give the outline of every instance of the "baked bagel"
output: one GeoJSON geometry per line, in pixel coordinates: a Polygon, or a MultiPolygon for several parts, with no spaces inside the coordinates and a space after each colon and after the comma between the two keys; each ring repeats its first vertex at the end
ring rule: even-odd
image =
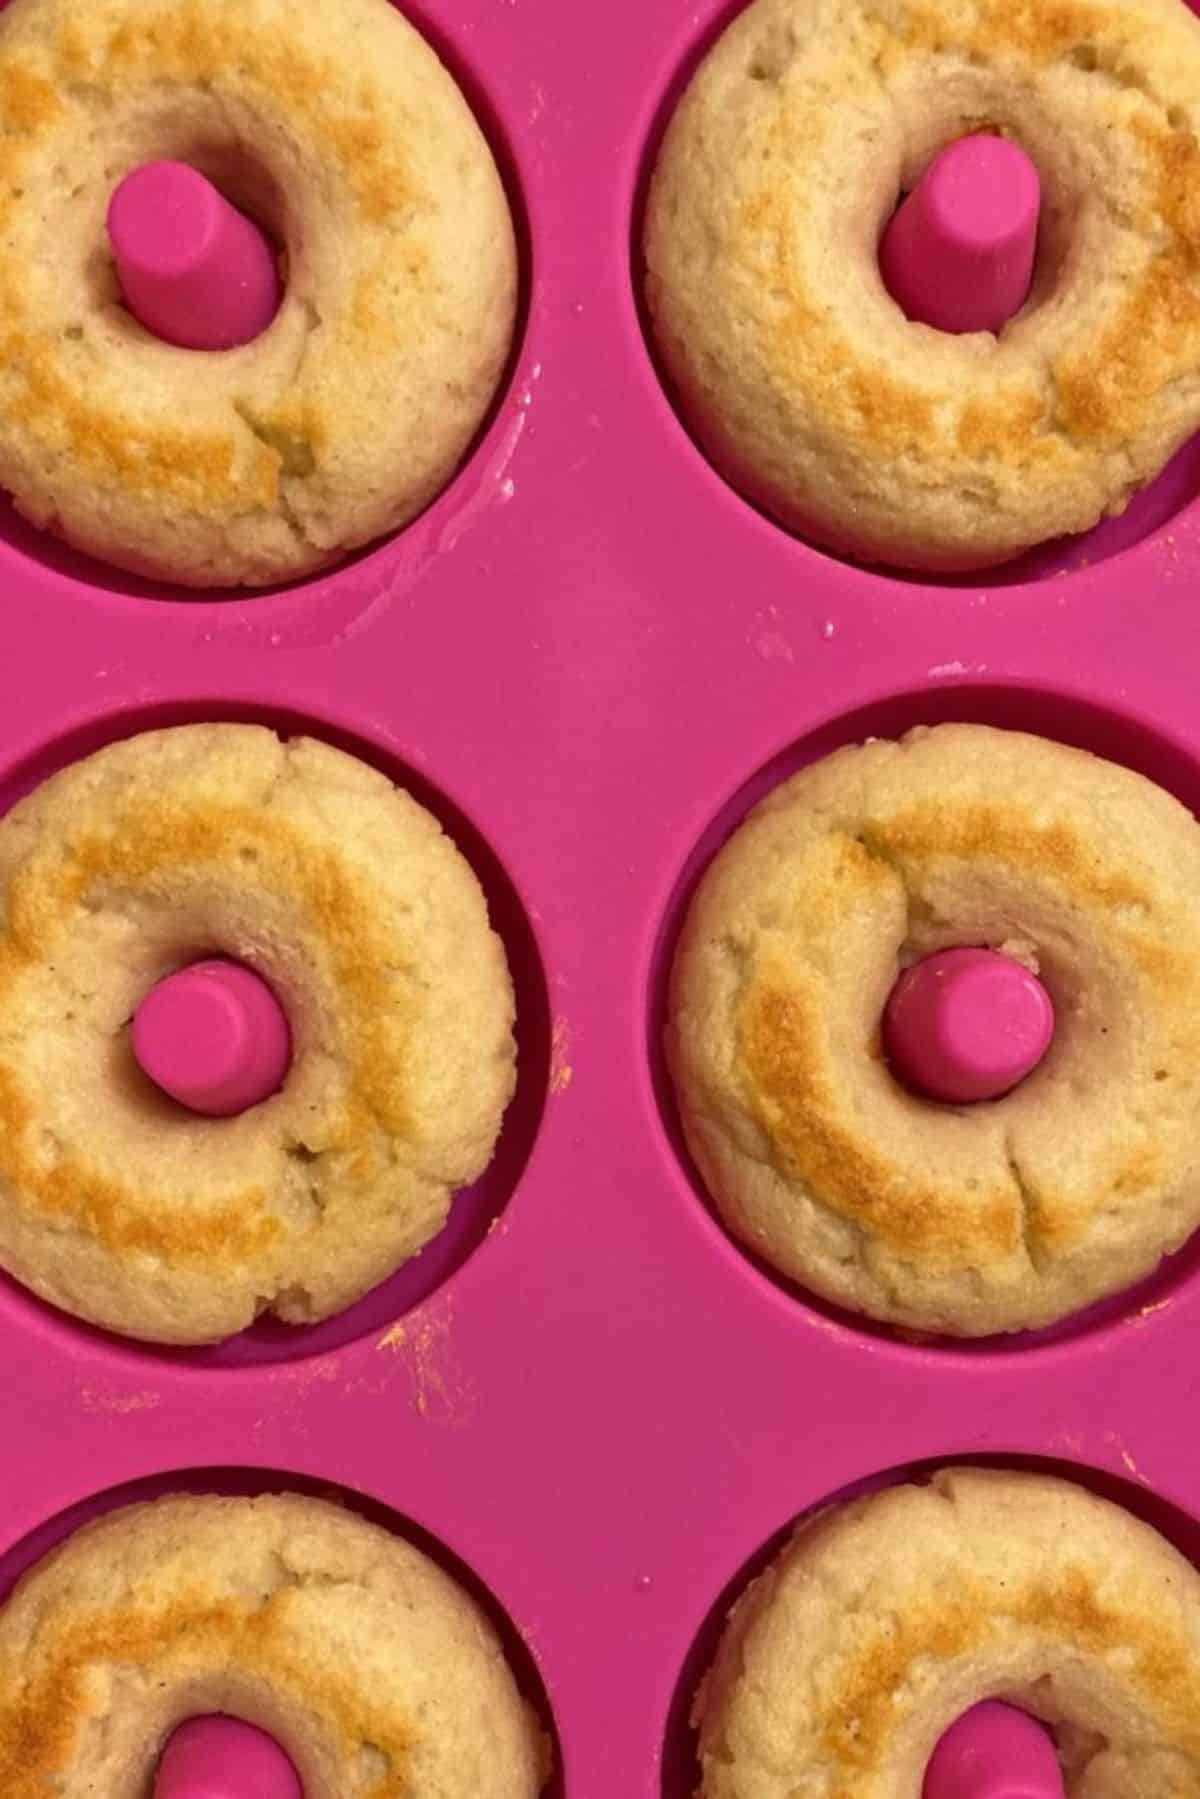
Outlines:
{"type": "Polygon", "coordinates": [[[734,1607],[717,1659],[695,1706],[703,1768],[702,1799],[789,1799],[808,1791],[830,1799],[914,1799],[941,1733],[979,1701],[1000,1697],[1053,1726],[1068,1799],[1193,1799],[1200,1790],[1200,1575],[1162,1537],[1119,1507],[1065,1481],[1038,1475],[959,1469],[940,1473],[926,1486],[901,1486],[827,1510],[801,1525],[785,1551],[734,1607]]]}
{"type": "Polygon", "coordinates": [[[1139,1279],[1200,1224],[1200,828],[1180,804],[1143,777],[1078,750],[1022,734],[968,725],[946,725],[839,751],[780,785],[735,833],[704,877],[684,925],[673,972],[666,1043],[687,1141],[714,1203],[731,1230],[777,1269],[840,1305],[914,1329],[973,1336],[1047,1325],[1139,1279]],[[929,954],[958,945],[1003,950],[1032,968],[1050,993],[1058,1020],[1053,1045],[1036,1071],[1005,1098],[959,1108],[909,1093],[892,1075],[880,1049],[881,1014],[901,968],[929,954]]]}
{"type": "Polygon", "coordinates": [[[0,213],[0,481],[27,517],[89,552],[133,571],[196,586],[264,585],[303,576],[412,519],[442,488],[469,445],[493,397],[511,346],[517,282],[514,230],[496,165],[464,98],[429,46],[387,0],[339,0],[334,7],[279,0],[14,0],[0,14],[0,112],[6,147],[0,213]],[[150,335],[125,308],[104,226],[111,194],[134,167],[163,159],[191,163],[267,229],[285,253],[286,299],[267,332],[242,348],[209,355],[180,350],[150,335]]]}
{"type": "Polygon", "coordinates": [[[248,725],[199,725],[145,734],[103,750],[51,778],[0,822],[0,1264],[50,1302],[113,1331],[171,1344],[211,1342],[241,1330],[264,1310],[303,1325],[341,1311],[412,1256],[443,1227],[453,1191],[477,1178],[490,1158],[515,1081],[512,984],[475,875],[432,816],[375,770],[335,748],[248,725]],[[291,1024],[293,1065],[279,1094],[235,1118],[201,1118],[170,1101],[140,1073],[127,1028],[140,999],[165,975],[212,952],[255,968],[277,993],[291,1024]]]}
{"type": "Polygon", "coordinates": [[[158,1756],[176,1726],[194,1716],[224,1711],[270,1732],[293,1759],[307,1799],[405,1799],[418,1791],[447,1799],[536,1799],[549,1761],[542,1734],[517,1689],[494,1631],[473,1600],[429,1559],[401,1539],[329,1503],[299,1496],[248,1498],[178,1497],[125,1509],[79,1531],[32,1569],[0,1612],[0,1785],[6,1798],[144,1799],[158,1756]]]}
{"type": "Polygon", "coordinates": [[[644,232],[646,295],[655,341],[688,422],[725,476],[786,526],[842,553],[920,570],[981,568],[1118,512],[1200,425],[1200,20],[1176,0],[756,0],[722,36],[695,77],[669,127],[653,177],[644,232]],[[897,202],[946,144],[986,128],[1010,134],[1038,165],[1043,193],[1038,269],[1029,302],[1001,333],[952,336],[908,320],[887,292],[878,268],[878,240],[897,202]]]}

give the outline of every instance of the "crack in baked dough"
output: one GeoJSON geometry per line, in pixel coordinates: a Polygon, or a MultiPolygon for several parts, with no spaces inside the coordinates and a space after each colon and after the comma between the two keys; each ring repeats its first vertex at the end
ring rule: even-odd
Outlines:
{"type": "Polygon", "coordinates": [[[1045,1243],[1042,1226],[1040,1201],[1025,1176],[1010,1132],[1006,1133],[1004,1146],[1006,1159],[1020,1202],[1020,1220],[1023,1245],[1033,1271],[1040,1277],[1051,1264],[1052,1258],[1045,1243]]]}
{"type": "MultiPolygon", "coordinates": [[[[275,505],[284,522],[303,546],[312,550],[321,549],[310,538],[289,497],[286,484],[289,480],[304,481],[316,474],[316,458],[310,441],[299,433],[289,433],[281,427],[274,427],[257,417],[247,400],[233,400],[233,411],[256,440],[278,459],[278,473],[275,505]]],[[[288,392],[297,391],[294,382],[288,392]]]]}
{"type": "MultiPolygon", "coordinates": [[[[941,915],[932,904],[916,891],[906,861],[892,852],[887,844],[873,831],[868,817],[853,835],[854,839],[872,860],[890,872],[903,890],[906,912],[905,937],[897,952],[895,975],[896,979],[912,959],[914,938],[914,923],[918,921],[931,930],[948,929],[952,922],[941,915]]],[[[864,788],[864,808],[869,815],[871,804],[871,783],[864,788]]]]}

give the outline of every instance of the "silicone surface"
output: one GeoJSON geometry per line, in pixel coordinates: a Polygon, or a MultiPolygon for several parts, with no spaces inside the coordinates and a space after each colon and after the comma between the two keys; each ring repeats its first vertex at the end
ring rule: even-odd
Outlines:
{"type": "Polygon", "coordinates": [[[143,165],[126,177],[115,191],[109,208],[108,229],[121,285],[128,307],[148,330],[175,346],[202,351],[227,350],[249,342],[268,328],[278,308],[282,290],[274,251],[258,227],[234,207],[202,173],[183,163],[163,161],[143,165]]]}
{"type": "Polygon", "coordinates": [[[0,1592],[56,1535],[135,1490],[172,1491],[195,1469],[205,1485],[340,1485],[473,1571],[534,1653],[562,1751],[555,1799],[693,1799],[698,1783],[686,1717],[728,1605],[791,1519],[847,1489],[930,1462],[1006,1455],[1099,1482],[1197,1553],[1200,1471],[1190,1432],[1200,1335],[1200,1282],[1194,1241],[1149,1281],[1051,1332],[976,1345],[910,1340],[836,1313],[757,1267],[720,1229],[683,1150],[661,1058],[665,975],[694,880],[749,806],[798,765],[845,743],[954,717],[1040,732],[1128,763],[1200,805],[1199,453],[1194,445],[1123,518],[987,575],[928,584],[822,556],[755,513],[713,473],[666,397],[640,325],[634,244],[641,186],[668,105],[731,8],[717,0],[620,0],[592,9],[540,0],[424,0],[410,12],[468,88],[528,224],[527,319],[497,412],[457,480],[409,531],[318,578],[263,598],[190,597],[91,563],[0,509],[0,807],[63,763],[137,729],[204,718],[246,718],[323,735],[370,758],[434,809],[476,865],[512,960],[522,1021],[522,1080],[494,1171],[457,1203],[438,1243],[344,1319],[299,1332],[265,1322],[219,1351],[169,1354],[100,1336],[0,1279],[0,1434],[0,1592]]]}
{"type": "Polygon", "coordinates": [[[1034,163],[1018,145],[1002,137],[980,133],[963,138],[939,153],[890,221],[880,245],[880,266],[887,288],[909,318],[950,333],[997,332],[1020,310],[1029,292],[1035,260],[1040,204],[1040,180],[1034,163]]]}
{"type": "Polygon", "coordinates": [[[1050,997],[1036,976],[1006,955],[975,948],[957,948],[930,956],[906,970],[893,987],[884,1015],[884,1047],[896,1077],[917,1092],[947,1104],[964,1104],[1001,1097],[1035,1069],[1050,1046],[1054,1031],[1054,1011],[1050,997]]]}
{"type": "Polygon", "coordinates": [[[157,1086],[191,1110],[214,1116],[234,1116],[266,1100],[282,1086],[290,1063],[290,1034],[286,1016],[267,984],[249,968],[224,960],[209,960],[183,968],[158,984],[139,1006],[132,1023],[132,1046],[141,1069],[157,1086]]]}
{"type": "Polygon", "coordinates": [[[1050,1734],[1034,1718],[1014,1707],[997,1702],[985,1702],[962,1716],[940,1739],[926,1771],[922,1799],[1065,1799],[1062,1773],[1050,1734]]]}
{"type": "Polygon", "coordinates": [[[182,1725],[170,1738],[159,1765],[153,1799],[304,1799],[303,1787],[288,1757],[269,1735],[239,1720],[221,1715],[197,1718],[182,1725]]]}

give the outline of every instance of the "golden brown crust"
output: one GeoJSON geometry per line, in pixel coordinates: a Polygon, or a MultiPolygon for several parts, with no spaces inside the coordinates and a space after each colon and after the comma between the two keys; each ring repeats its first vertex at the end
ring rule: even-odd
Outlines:
{"type": "Polygon", "coordinates": [[[782,1271],[840,1303],[910,1327],[973,1335],[1045,1324],[1133,1281],[1200,1222],[1200,888],[1200,831],[1179,805],[1135,775],[1054,743],[978,727],[949,726],[836,754],[780,787],[731,839],[700,887],[684,930],[673,976],[668,1048],[688,1141],[715,1202],[733,1231],[782,1271]],[[1053,1051],[1037,1073],[1003,1101],[969,1108],[936,1107],[900,1089],[881,1058],[881,1010],[902,964],[963,942],[1005,948],[1038,968],[1059,1014],[1053,1051]]]}
{"type": "Polygon", "coordinates": [[[785,523],[868,557],[927,567],[982,566],[1117,511],[1200,423],[1200,145],[1200,24],[1178,0],[1102,0],[1047,6],[1033,0],[947,0],[910,5],[894,0],[760,0],[739,17],[705,63],[671,125],[655,176],[646,229],[647,293],[660,346],[695,428],[726,472],[785,523]],[[1000,336],[949,337],[905,320],[881,286],[874,248],[890,207],[940,145],[973,130],[997,127],[1022,140],[1038,162],[1046,192],[1041,271],[1032,304],[1000,336]]]}
{"type": "Polygon", "coordinates": [[[766,973],[744,1002],[738,1021],[740,1055],[757,1117],[770,1135],[788,1175],[820,1194],[822,1203],[853,1220],[900,1257],[936,1256],[986,1264],[1017,1252],[1021,1244],[1021,1216],[1009,1175],[978,1191],[968,1212],[957,1195],[904,1169],[898,1173],[891,1156],[876,1152],[845,1116],[823,1065],[819,1024],[804,1012],[808,997],[795,989],[785,973],[766,973]]]}
{"type": "Polygon", "coordinates": [[[29,515],[115,562],[197,584],[259,584],[304,573],[414,516],[449,476],[488,406],[508,353],[515,307],[515,248],[509,212],[492,159],[464,100],[429,48],[386,0],[344,0],[324,24],[280,0],[20,0],[0,16],[0,122],[6,129],[6,181],[0,188],[0,396],[7,422],[0,439],[0,476],[29,515]],[[104,234],[104,209],[113,184],[137,161],[175,154],[206,169],[288,243],[288,299],[269,333],[241,351],[201,358],[154,342],[122,309],[104,234]],[[51,171],[82,163],[68,203],[51,171]]]}
{"type": "Polygon", "coordinates": [[[916,1791],[939,1734],[980,1699],[1004,1695],[1056,1726],[1076,1726],[1059,1734],[1068,1799],[1094,1792],[1154,1792],[1159,1799],[1193,1799],[1200,1786],[1200,1577],[1163,1539],[1121,1510],[1067,1483],[1041,1476],[951,1469],[925,1487],[900,1487],[826,1511],[800,1527],[788,1548],[739,1602],[697,1709],[706,1799],[786,1799],[819,1771],[830,1799],[894,1799],[916,1791]]]}
{"type": "MultiPolygon", "coordinates": [[[[253,862],[253,884],[284,893],[329,954],[352,1057],[337,1147],[364,1142],[376,1126],[403,1142],[414,1125],[405,1094],[406,1039],[412,1027],[388,970],[396,939],[387,927],[378,889],[333,847],[320,845],[306,832],[245,807],[214,805],[197,814],[191,796],[165,794],[154,814],[121,809],[94,835],[80,834],[64,855],[27,862],[11,880],[5,937],[0,942],[0,1004],[31,970],[62,952],[76,914],[94,895],[169,887],[175,877],[209,869],[216,880],[229,880],[239,860],[253,862]]],[[[109,1250],[145,1249],[201,1263],[216,1257],[234,1264],[266,1247],[279,1233],[263,1190],[249,1189],[209,1216],[180,1215],[133,1183],[109,1183],[83,1163],[47,1165],[30,1151],[37,1112],[8,1068],[0,1071],[0,1169],[21,1193],[23,1205],[75,1223],[109,1250]]]]}
{"type": "Polygon", "coordinates": [[[13,1272],[46,1296],[112,1328],[174,1341],[205,1341],[243,1327],[265,1305],[307,1320],[340,1309],[421,1246],[444,1222],[451,1189],[474,1179],[488,1160],[513,1083],[512,988],[474,876],[429,816],[372,770],[327,747],[247,727],[211,726],[148,735],[94,756],[49,782],[0,824],[0,1254],[13,1272]],[[188,1117],[155,1096],[133,1066],[126,1026],[139,998],[168,968],[213,949],[245,959],[268,974],[290,1013],[297,1055],[283,1093],[239,1119],[215,1123],[188,1117]]]}
{"type": "Polygon", "coordinates": [[[0,1782],[7,1799],[33,1799],[49,1790],[81,1798],[102,1788],[108,1799],[139,1799],[172,1727],[219,1694],[222,1706],[278,1735],[302,1774],[307,1799],[406,1799],[417,1788],[455,1799],[535,1799],[545,1768],[545,1746],[516,1689],[491,1627],[466,1594],[412,1547],[324,1501],[280,1497],[256,1499],[169,1499],[117,1513],[80,1532],[30,1573],[0,1616],[0,1782]]]}

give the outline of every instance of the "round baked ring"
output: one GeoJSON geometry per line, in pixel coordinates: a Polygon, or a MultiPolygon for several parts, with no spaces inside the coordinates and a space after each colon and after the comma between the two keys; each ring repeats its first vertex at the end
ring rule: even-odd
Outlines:
{"type": "Polygon", "coordinates": [[[1159,1799],[1193,1799],[1200,1782],[1200,1576],[1162,1537],[1119,1507],[1065,1481],[1029,1474],[952,1468],[923,1486],[902,1486],[826,1510],[800,1526],[788,1547],[738,1603],[696,1708],[704,1770],[703,1799],[786,1799],[809,1790],[831,1799],[913,1799],[938,1738],[957,1717],[985,1698],[1007,1698],[1055,1727],[1068,1799],[1111,1799],[1143,1792],[1159,1799]]]}
{"type": "Polygon", "coordinates": [[[926,569],[983,567],[1119,511],[1200,424],[1200,23],[1180,0],[1083,0],[1064,6],[997,0],[756,0],[717,42],[672,119],[652,182],[645,230],[646,294],[656,342],[690,424],[726,476],[789,528],[861,558],[926,569]],[[1028,304],[1001,334],[946,335],[906,319],[881,283],[876,246],[894,205],[944,145],[978,129],[1001,129],[1023,145],[1040,169],[1044,199],[1037,278],[1028,304]]]}
{"type": "Polygon", "coordinates": [[[471,1598],[430,1560],[401,1539],[330,1503],[297,1496],[251,1498],[175,1497],[123,1510],[79,1531],[32,1569],[0,1613],[0,1784],[7,1799],[40,1799],[50,1790],[68,1799],[144,1799],[158,1756],[176,1725],[193,1716],[226,1711],[272,1733],[293,1759],[307,1799],[390,1799],[401,1794],[436,1793],[440,1799],[535,1799],[547,1774],[548,1746],[518,1691],[493,1628],[471,1598]]]}
{"type": "Polygon", "coordinates": [[[978,726],[946,725],[837,752],[779,786],[736,832],[705,876],[684,925],[673,975],[666,1042],[688,1145],[727,1225],[775,1268],[843,1306],[916,1329],[976,1336],[1045,1325],[1135,1281],[1200,1224],[1200,828],[1179,803],[1139,775],[1058,743],[978,726]],[[880,1016],[901,966],[954,944],[1005,949],[1038,972],[1057,1009],[1056,1038],[1040,1067],[1006,1098],[960,1109],[932,1103],[902,1089],[881,1057],[880,1016]]]}
{"type": "Polygon", "coordinates": [[[437,494],[468,447],[496,390],[511,344],[517,285],[514,231],[496,165],[465,100],[430,48],[388,0],[338,0],[337,6],[298,8],[286,0],[14,0],[0,16],[0,117],[5,129],[5,176],[0,192],[0,476],[23,513],[84,549],[128,569],[194,585],[259,585],[299,577],[410,520],[437,494]],[[104,227],[110,195],[131,168],[161,158],[194,164],[286,246],[287,295],[273,325],[256,341],[227,353],[195,355],[156,340],[124,309],[104,227]]]}
{"type": "Polygon", "coordinates": [[[350,1304],[428,1242],[444,1224],[453,1190],[477,1178],[490,1158],[514,1084],[513,997],[506,961],[475,875],[432,816],[378,772],[335,748],[250,726],[200,725],[146,734],[103,750],[48,780],[0,822],[0,1264],[45,1299],[106,1328],[164,1343],[207,1343],[240,1331],[265,1309],[297,1325],[325,1318],[350,1304]],[[169,971],[211,952],[241,961],[267,978],[291,1022],[294,1058],[282,1091],[239,1117],[214,1121],[184,1111],[147,1082],[134,1061],[128,1024],[142,996],[169,971]]]}

